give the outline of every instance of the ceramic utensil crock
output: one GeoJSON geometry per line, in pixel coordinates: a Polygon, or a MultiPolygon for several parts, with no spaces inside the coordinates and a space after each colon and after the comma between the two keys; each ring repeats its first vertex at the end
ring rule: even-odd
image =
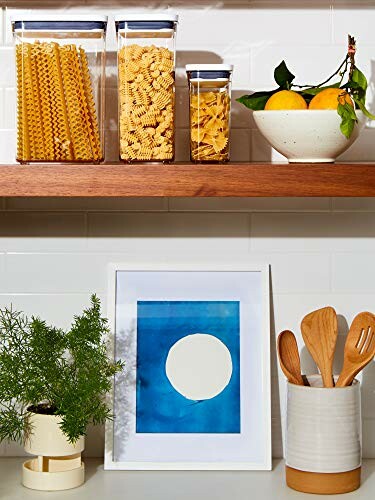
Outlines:
{"type": "Polygon", "coordinates": [[[360,384],[355,379],[351,386],[340,388],[324,388],[320,374],[307,377],[311,387],[302,386],[288,383],[286,447],[286,479],[288,486],[299,491],[324,494],[338,494],[356,490],[360,485],[361,457],[361,421],[360,384]]]}

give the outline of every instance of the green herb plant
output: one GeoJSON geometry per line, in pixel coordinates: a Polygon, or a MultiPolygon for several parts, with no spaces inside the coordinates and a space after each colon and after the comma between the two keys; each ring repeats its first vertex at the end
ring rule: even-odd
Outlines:
{"type": "Polygon", "coordinates": [[[113,416],[105,401],[105,396],[111,388],[111,382],[114,375],[123,369],[123,361],[111,362],[107,356],[106,336],[109,332],[106,319],[101,316],[100,301],[95,295],[91,296],[91,305],[79,316],[75,316],[71,328],[67,331],[47,325],[46,322],[37,317],[28,318],[11,308],[0,309],[0,441],[5,440],[16,441],[22,444],[32,431],[29,420],[30,412],[61,416],[60,427],[70,443],[74,443],[85,434],[89,423],[101,424],[113,416]]]}
{"type": "MultiPolygon", "coordinates": [[[[270,91],[262,91],[240,97],[236,100],[250,109],[255,110],[263,110],[267,101],[273,94],[282,90],[294,90],[298,93],[309,103],[313,97],[322,91],[328,88],[339,88],[348,93],[354,102],[356,109],[360,109],[368,119],[375,120],[375,116],[367,110],[365,102],[368,85],[366,77],[355,64],[356,42],[352,36],[348,34],[348,50],[346,55],[339,67],[331,76],[321,83],[317,85],[299,85],[294,83],[295,77],[290,71],[283,60],[274,71],[274,77],[278,87],[270,91]],[[328,83],[335,79],[334,83],[328,83]]],[[[349,139],[354,128],[355,124],[358,120],[354,109],[348,102],[342,103],[339,94],[337,112],[341,118],[340,131],[349,139]]]]}

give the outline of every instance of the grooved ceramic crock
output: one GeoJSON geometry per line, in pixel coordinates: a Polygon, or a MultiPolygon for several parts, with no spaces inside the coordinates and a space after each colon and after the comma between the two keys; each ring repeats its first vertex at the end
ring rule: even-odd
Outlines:
{"type": "Polygon", "coordinates": [[[30,416],[30,422],[32,429],[30,437],[25,440],[25,451],[39,457],[26,461],[23,465],[23,470],[22,481],[23,485],[31,489],[52,491],[69,489],[80,486],[84,481],[84,464],[81,460],[81,453],[84,449],[84,438],[82,437],[74,444],[69,443],[66,436],[62,432],[60,426],[61,420],[60,416],[36,414],[32,413],[30,416]]]}
{"type": "MultiPolygon", "coordinates": [[[[308,473],[311,480],[311,473],[315,473],[319,476],[324,475],[323,481],[328,481],[325,490],[330,490],[330,474],[334,484],[332,493],[340,493],[337,489],[337,476],[343,473],[350,473],[338,481],[344,488],[345,479],[351,478],[352,489],[359,487],[360,474],[354,473],[358,480],[353,480],[353,471],[360,470],[361,464],[361,409],[360,386],[359,381],[354,381],[351,386],[342,388],[323,388],[320,375],[308,376],[311,387],[288,384],[286,446],[287,483],[293,487],[287,476],[299,471],[308,473]]],[[[331,493],[331,491],[313,491],[308,487],[302,491],[325,493],[331,493]]],[[[322,477],[316,485],[321,487],[322,477]]],[[[349,491],[347,484],[343,491],[349,491]]]]}

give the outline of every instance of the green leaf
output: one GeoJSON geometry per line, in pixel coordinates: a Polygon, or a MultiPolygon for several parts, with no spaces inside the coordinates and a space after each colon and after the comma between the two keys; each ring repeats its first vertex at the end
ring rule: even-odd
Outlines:
{"type": "Polygon", "coordinates": [[[363,91],[362,87],[357,83],[352,80],[349,80],[346,84],[342,85],[341,88],[347,90],[359,90],[363,91]]]}
{"type": "Polygon", "coordinates": [[[355,67],[351,79],[344,85],[341,87],[348,90],[352,97],[356,102],[357,106],[359,106],[359,102],[364,105],[366,100],[366,93],[368,85],[367,80],[365,76],[359,69],[355,67]]]}
{"type": "Polygon", "coordinates": [[[340,129],[344,136],[348,139],[350,138],[356,122],[357,122],[357,117],[354,110],[352,106],[348,103],[343,104],[339,103],[338,106],[337,111],[342,120],[340,125],[340,129]]]}
{"type": "Polygon", "coordinates": [[[356,83],[359,87],[365,91],[367,90],[367,86],[368,86],[367,80],[364,74],[356,67],[355,68],[352,75],[352,81],[356,83]]]}
{"type": "Polygon", "coordinates": [[[359,107],[361,111],[365,114],[366,117],[372,120],[375,120],[375,115],[368,111],[363,103],[358,98],[354,97],[354,100],[359,107]]]}
{"type": "Polygon", "coordinates": [[[339,88],[340,86],[340,82],[338,82],[336,83],[328,86],[320,87],[315,87],[304,89],[301,92],[302,94],[306,94],[314,96],[318,94],[322,91],[329,88],[339,88]]]}
{"type": "Polygon", "coordinates": [[[279,89],[273,90],[275,91],[270,91],[256,92],[250,95],[246,95],[242,96],[236,100],[244,105],[250,109],[255,110],[263,110],[265,106],[266,102],[267,102],[271,95],[278,91],[279,89]]]}
{"type": "Polygon", "coordinates": [[[282,61],[276,68],[274,71],[274,77],[276,82],[282,90],[283,89],[290,89],[291,84],[295,77],[289,70],[286,65],[285,61],[282,61]]]}

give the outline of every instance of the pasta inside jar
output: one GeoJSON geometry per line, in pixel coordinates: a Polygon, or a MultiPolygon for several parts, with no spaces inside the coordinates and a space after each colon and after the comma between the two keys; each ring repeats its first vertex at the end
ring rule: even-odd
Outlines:
{"type": "Polygon", "coordinates": [[[104,57],[107,16],[90,15],[64,15],[58,16],[21,13],[13,18],[12,25],[16,49],[17,101],[17,159],[20,163],[41,162],[76,162],[99,163],[104,159],[104,57]]]}
{"type": "Polygon", "coordinates": [[[174,160],[175,148],[175,62],[174,39],[177,20],[177,16],[170,16],[166,20],[164,15],[159,19],[161,15],[146,15],[128,16],[126,21],[122,20],[116,20],[119,41],[118,60],[119,104],[119,136],[120,158],[126,162],[149,161],[157,161],[166,162],[174,160]]]}
{"type": "Polygon", "coordinates": [[[191,160],[195,162],[229,162],[230,108],[231,104],[230,87],[230,80],[232,67],[227,65],[187,65],[187,69],[190,91],[190,152],[191,160]]]}

